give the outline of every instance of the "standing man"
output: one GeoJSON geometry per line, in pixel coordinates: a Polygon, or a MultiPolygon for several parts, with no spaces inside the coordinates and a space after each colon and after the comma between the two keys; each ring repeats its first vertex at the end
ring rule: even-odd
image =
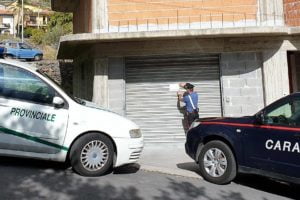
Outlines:
{"type": "Polygon", "coordinates": [[[199,116],[198,111],[199,113],[198,104],[198,95],[195,91],[194,93],[194,85],[193,85],[190,83],[186,83],[184,84],[180,83],[179,85],[185,89],[186,89],[186,92],[183,94],[178,92],[177,94],[178,96],[178,100],[182,101],[185,103],[186,107],[186,115],[189,128],[194,120],[199,118],[199,116]]]}

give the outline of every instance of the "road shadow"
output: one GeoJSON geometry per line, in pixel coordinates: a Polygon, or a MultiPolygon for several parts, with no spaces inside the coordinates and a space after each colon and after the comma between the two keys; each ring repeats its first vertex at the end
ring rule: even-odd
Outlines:
{"type": "Polygon", "coordinates": [[[178,163],[176,166],[180,169],[182,169],[194,172],[198,174],[200,176],[201,176],[200,173],[198,165],[194,162],[188,162],[184,163],[178,163]]]}
{"type": "Polygon", "coordinates": [[[172,178],[168,178],[169,182],[169,184],[165,187],[160,189],[160,195],[153,198],[155,200],[193,200],[198,199],[203,200],[201,199],[212,200],[246,200],[241,192],[237,192],[235,191],[218,189],[212,184],[204,185],[200,183],[200,184],[196,185],[186,181],[176,181],[176,180],[172,178]]]}
{"type": "Polygon", "coordinates": [[[136,200],[140,200],[144,199],[138,194],[138,189],[132,186],[116,187],[112,183],[106,181],[100,181],[106,177],[83,177],[72,173],[68,173],[64,170],[52,167],[56,166],[56,163],[50,162],[40,162],[31,160],[19,159],[5,159],[5,161],[1,160],[0,167],[0,175],[1,173],[0,185],[5,186],[5,189],[0,192],[0,199],[13,199],[32,200],[49,199],[53,200],[62,199],[70,199],[74,200],[91,199],[136,200]],[[5,166],[9,166],[8,170],[5,166]],[[50,167],[53,169],[48,169],[50,167]]]}
{"type": "MultiPolygon", "coordinates": [[[[297,185],[279,181],[265,177],[257,175],[247,174],[239,174],[233,182],[237,184],[249,187],[255,189],[274,194],[294,199],[300,199],[300,185],[297,185]]],[[[199,167],[196,163],[192,162],[189,162],[185,163],[181,163],[177,164],[178,168],[194,172],[198,174],[200,178],[201,177],[200,170],[199,172],[199,167]]]]}
{"type": "Polygon", "coordinates": [[[0,159],[0,166],[12,167],[29,168],[33,168],[44,169],[51,168],[59,170],[64,170],[72,167],[67,163],[58,162],[45,160],[40,160],[27,158],[11,157],[5,156],[1,156],[0,159]]]}
{"type": "MultiPolygon", "coordinates": [[[[22,168],[41,169],[39,170],[46,169],[52,169],[56,171],[64,171],[67,173],[75,173],[72,169],[71,165],[69,163],[65,162],[66,163],[52,161],[42,160],[33,159],[29,158],[25,158],[11,157],[1,156],[0,159],[0,166],[5,167],[13,167],[22,168]]],[[[117,174],[132,174],[138,172],[140,168],[140,165],[136,164],[130,164],[118,167],[111,170],[110,173],[117,174]]]]}
{"type": "Polygon", "coordinates": [[[282,196],[293,199],[300,199],[300,185],[297,185],[272,179],[265,177],[257,175],[247,174],[239,174],[234,181],[237,185],[238,184],[249,187],[266,192],[282,196]]]}
{"type": "Polygon", "coordinates": [[[140,169],[140,165],[135,163],[136,164],[129,164],[115,168],[113,171],[113,174],[132,174],[137,173],[140,169]]]}

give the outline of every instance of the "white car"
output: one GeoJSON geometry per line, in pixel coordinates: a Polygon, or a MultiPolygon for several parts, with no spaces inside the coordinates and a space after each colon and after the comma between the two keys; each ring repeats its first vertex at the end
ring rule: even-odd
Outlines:
{"type": "Polygon", "coordinates": [[[7,156],[27,157],[41,159],[57,161],[61,162],[70,161],[72,168],[78,173],[85,176],[97,176],[102,175],[113,167],[117,167],[122,165],[137,162],[142,151],[143,147],[143,138],[140,129],[136,124],[125,118],[111,111],[98,107],[94,104],[83,100],[74,98],[68,95],[54,82],[37,71],[35,67],[19,62],[0,59],[0,154],[7,156]]]}

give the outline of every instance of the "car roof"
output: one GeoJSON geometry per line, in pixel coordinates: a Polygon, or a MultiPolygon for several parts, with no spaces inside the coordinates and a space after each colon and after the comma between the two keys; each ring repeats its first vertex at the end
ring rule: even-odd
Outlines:
{"type": "Polygon", "coordinates": [[[292,94],[290,95],[293,96],[300,97],[300,92],[296,92],[292,94]]]}
{"type": "Polygon", "coordinates": [[[30,71],[34,71],[34,73],[37,69],[38,68],[34,66],[34,65],[18,61],[14,60],[12,60],[0,59],[0,63],[11,65],[16,66],[20,68],[27,69],[27,70],[29,69],[30,71]]]}
{"type": "Polygon", "coordinates": [[[0,43],[21,43],[17,41],[5,40],[4,40],[0,43]]]}

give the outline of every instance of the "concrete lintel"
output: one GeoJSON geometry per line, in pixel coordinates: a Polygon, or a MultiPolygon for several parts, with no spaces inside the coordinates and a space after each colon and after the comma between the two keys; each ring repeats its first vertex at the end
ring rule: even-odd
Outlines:
{"type": "MultiPolygon", "coordinates": [[[[224,28],[192,30],[174,30],[162,31],[128,32],[106,33],[86,33],[69,35],[61,37],[60,43],[67,42],[74,42],[85,43],[97,41],[97,42],[126,41],[146,40],[153,39],[161,39],[184,38],[194,37],[199,38],[205,38],[228,37],[238,37],[275,35],[287,35],[291,34],[290,27],[245,27],[243,28],[224,28]]],[[[296,28],[292,30],[294,33],[297,29],[300,33],[300,28],[296,28]]]]}
{"type": "Polygon", "coordinates": [[[218,29],[214,30],[189,30],[167,31],[146,32],[128,33],[90,33],[70,35],[62,37],[61,40],[57,56],[58,59],[71,59],[83,53],[84,48],[87,54],[89,54],[94,51],[107,56],[116,55],[123,56],[128,54],[133,55],[137,52],[141,51],[145,52],[150,49],[157,48],[161,49],[161,42],[165,41],[163,50],[166,51],[168,49],[173,52],[177,51],[185,52],[194,49],[195,51],[200,50],[207,52],[219,52],[224,51],[228,52],[239,51],[256,51],[259,49],[263,50],[267,49],[278,48],[282,45],[282,39],[275,39],[279,37],[291,37],[300,32],[300,28],[296,28],[292,29],[288,27],[274,28],[256,28],[241,28],[222,30],[218,29]],[[181,41],[189,41],[189,43],[185,45],[190,48],[185,50],[181,41]],[[269,42],[264,44],[261,43],[258,48],[257,43],[263,39],[269,42]],[[248,38],[246,40],[242,38],[248,38]],[[92,49],[97,47],[97,49],[92,49]]]}
{"type": "Polygon", "coordinates": [[[289,31],[289,34],[292,35],[300,35],[300,27],[291,27],[289,31]]]}

